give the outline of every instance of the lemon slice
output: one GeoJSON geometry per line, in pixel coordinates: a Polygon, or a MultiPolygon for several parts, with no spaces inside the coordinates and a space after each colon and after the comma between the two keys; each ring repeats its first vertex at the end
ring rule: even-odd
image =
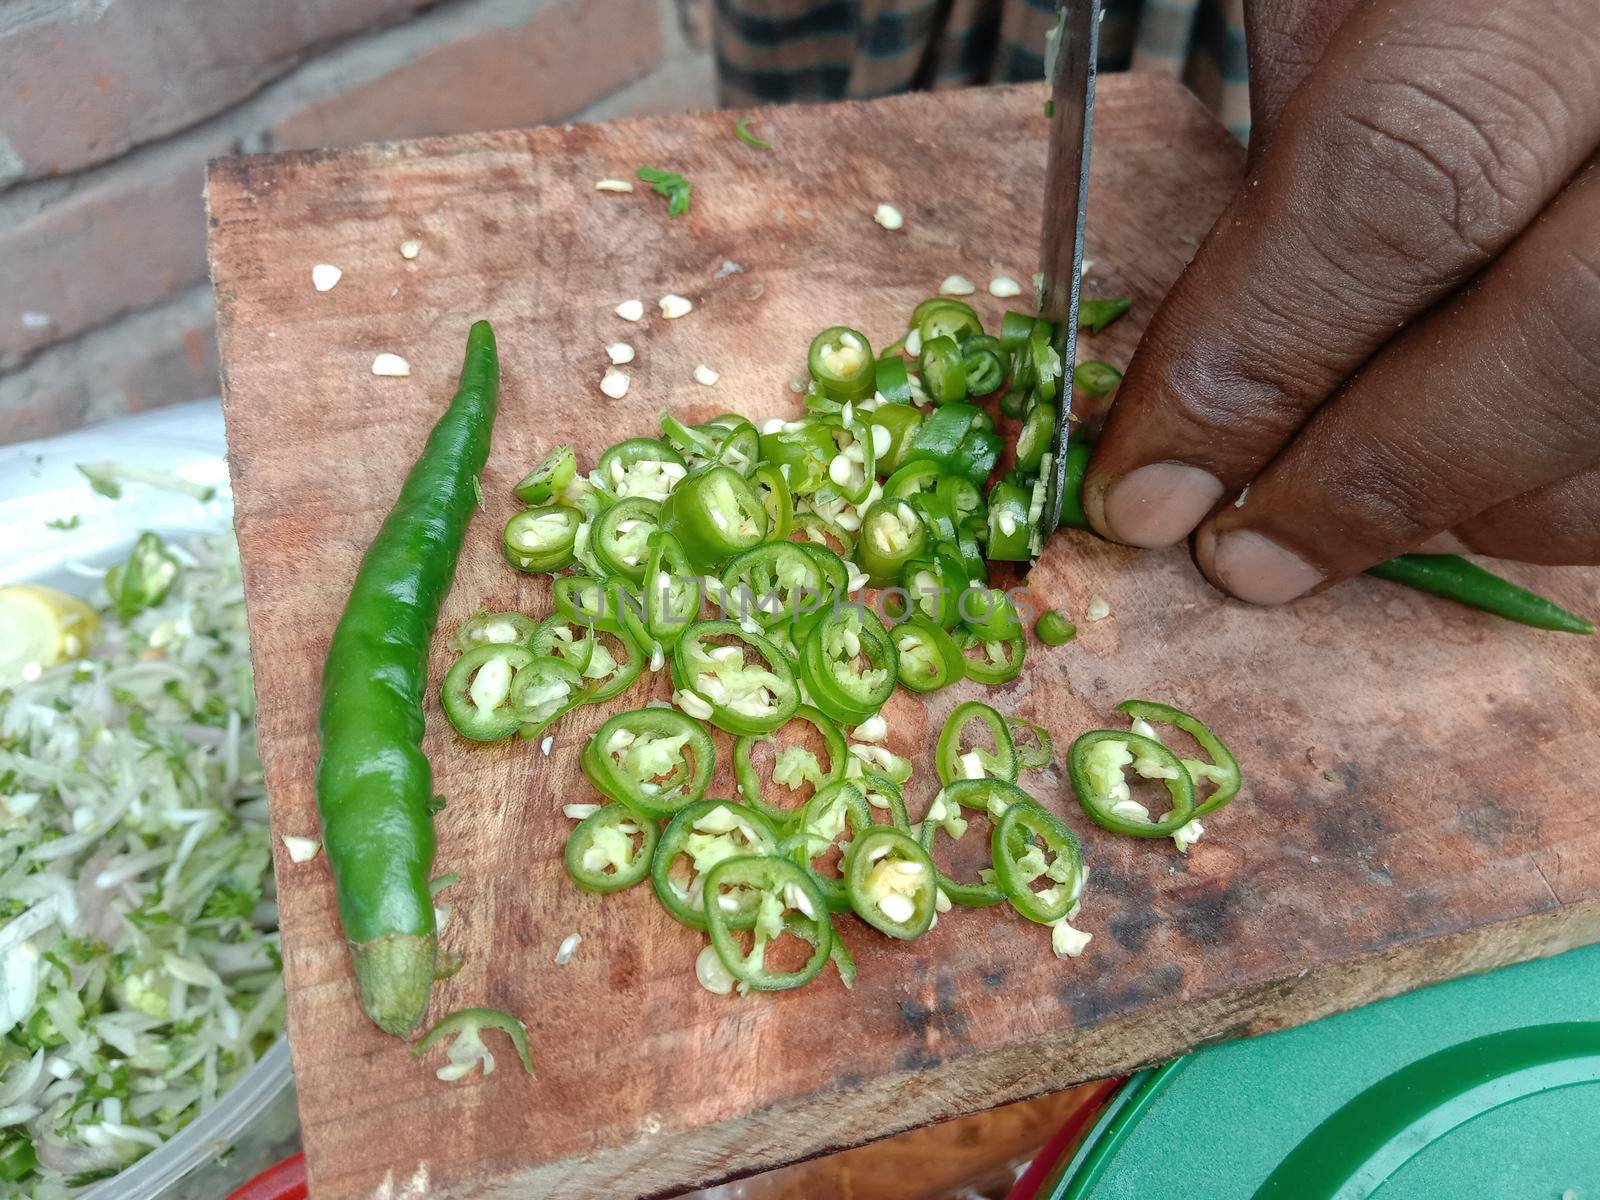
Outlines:
{"type": "Polygon", "coordinates": [[[26,680],[45,668],[84,655],[100,624],[98,614],[78,597],[45,586],[23,584],[0,588],[0,685],[26,680]]]}

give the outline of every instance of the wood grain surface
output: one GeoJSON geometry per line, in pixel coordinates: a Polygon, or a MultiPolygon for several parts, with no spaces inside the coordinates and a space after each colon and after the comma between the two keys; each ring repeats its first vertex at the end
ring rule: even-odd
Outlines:
{"type": "MultiPolygon", "coordinates": [[[[1369,579],[1273,612],[1224,601],[1178,552],[1141,554],[1063,532],[1031,579],[1035,600],[1079,619],[1077,642],[1033,651],[1016,683],[893,701],[890,745],[917,758],[913,817],[931,796],[931,738],[951,706],[973,692],[1052,728],[1062,746],[1130,695],[1169,701],[1203,715],[1244,761],[1246,788],[1189,856],[1089,827],[1054,770],[1032,775],[1029,787],[1080,831],[1094,869],[1080,923],[1095,935],[1083,958],[1058,962],[1045,932],[998,910],[953,913],[913,946],[847,929],[861,972],[853,993],[830,976],[798,992],[731,1000],[704,992],[691,975],[700,942],[642,892],[601,899],[576,892],[561,870],[562,803],[592,797],[577,768],[580,744],[603,717],[665,688],[567,719],[548,758],[535,745],[471,746],[454,738],[430,694],[427,747],[449,806],[439,817],[438,872],[461,871],[444,940],[467,964],[435,992],[432,1015],[487,1003],[527,1019],[539,1077],[513,1067],[447,1085],[358,1012],[325,861],[277,862],[294,1062],[317,1200],[363,1197],[620,1197],[696,1187],[1152,1062],[1206,1040],[1281,1027],[1424,983],[1600,939],[1600,678],[1594,642],[1525,630],[1369,579]],[[569,966],[553,965],[555,949],[573,931],[585,938],[569,966]],[[1083,621],[1091,596],[1107,598],[1112,617],[1083,621]]],[[[453,385],[469,322],[492,318],[504,358],[503,404],[483,491],[436,645],[431,678],[443,677],[448,632],[480,606],[546,612],[547,585],[508,570],[498,550],[512,483],[553,443],[572,440],[586,464],[611,441],[651,430],[663,405],[694,420],[732,408],[760,417],[792,412],[809,336],[836,321],[890,341],[912,305],[954,271],[978,281],[986,319],[1001,313],[981,285],[999,272],[1026,281],[1036,265],[1045,128],[1040,87],[957,92],[762,113],[771,152],[736,142],[726,113],[220,161],[210,172],[209,205],[231,459],[255,655],[264,764],[277,834],[314,835],[314,717],[321,660],[355,567],[453,385]],[[676,168],[694,182],[693,208],[670,222],[659,196],[597,194],[594,181],[644,164],[676,168]],[[602,397],[603,345],[621,338],[638,347],[625,400],[602,397]],[[384,350],[410,359],[410,378],[374,378],[368,366],[384,350]],[[689,317],[663,322],[654,301],[672,291],[695,301],[689,317]],[[890,234],[871,220],[880,200],[904,210],[905,230],[890,234]],[[315,293],[309,271],[323,261],[345,271],[334,291],[315,293]],[[636,296],[650,313],[636,326],[611,311],[636,296]],[[702,361],[722,373],[713,389],[690,379],[702,361]]],[[[1103,80],[1089,215],[1087,295],[1133,295],[1133,316],[1081,344],[1080,355],[1119,363],[1238,180],[1240,151],[1177,84],[1149,76],[1103,80]]],[[[1596,572],[1517,571],[1573,608],[1596,606],[1596,572]]]]}

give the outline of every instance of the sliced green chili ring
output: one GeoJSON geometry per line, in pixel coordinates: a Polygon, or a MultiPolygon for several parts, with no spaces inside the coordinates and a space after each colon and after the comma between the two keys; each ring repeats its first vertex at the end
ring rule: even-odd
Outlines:
{"type": "Polygon", "coordinates": [[[840,403],[867,399],[876,391],[876,361],[867,338],[858,331],[842,326],[833,326],[817,334],[810,345],[807,362],[809,373],[826,395],[840,403]]]}
{"type": "Polygon", "coordinates": [[[855,536],[831,519],[817,512],[796,512],[790,540],[796,540],[795,534],[803,535],[805,541],[799,544],[812,544],[828,550],[842,559],[853,557],[856,545],[855,536]],[[840,546],[838,550],[828,543],[827,538],[831,538],[840,546]]]}
{"type": "Polygon", "coordinates": [[[840,835],[847,832],[852,840],[873,826],[871,811],[860,788],[853,781],[839,780],[818,791],[795,816],[792,833],[779,846],[779,853],[807,870],[817,884],[830,912],[847,912],[851,907],[844,877],[825,874],[815,866],[815,860],[833,846],[840,835]]]}
{"type": "Polygon", "coordinates": [[[1013,353],[1018,352],[1027,344],[1033,330],[1034,315],[1013,310],[1007,310],[1003,316],[999,341],[1003,349],[1013,353]]]}
{"type": "Polygon", "coordinates": [[[934,491],[943,473],[939,463],[932,458],[906,462],[896,469],[883,484],[884,496],[892,498],[908,498],[925,491],[934,491]]]}
{"type": "MultiPolygon", "coordinates": [[[[1065,470],[1062,486],[1062,506],[1059,526],[1083,529],[1091,528],[1081,501],[1082,486],[1088,463],[1092,453],[1092,447],[1079,441],[1072,441],[1065,450],[1065,470]]],[[[1042,467],[1041,478],[1048,469],[1042,467]]]]}
{"type": "MultiPolygon", "coordinates": [[[[963,312],[973,318],[977,318],[978,314],[973,306],[955,297],[943,296],[934,296],[919,302],[914,308],[908,320],[907,330],[919,329],[923,319],[931,313],[940,309],[953,309],[963,312]]],[[[981,321],[980,328],[971,332],[981,332],[981,321]]]]}
{"type": "Polygon", "coordinates": [[[717,600],[726,618],[736,621],[753,621],[764,629],[792,619],[803,601],[814,604],[827,590],[828,580],[818,562],[799,545],[786,542],[768,542],[732,557],[722,572],[717,600]]]}
{"type": "Polygon", "coordinates": [[[439,1043],[444,1037],[460,1034],[477,1035],[481,1030],[492,1029],[505,1033],[510,1039],[521,1063],[528,1074],[533,1075],[532,1060],[525,1026],[519,1019],[500,1010],[485,1008],[465,1008],[447,1015],[425,1032],[412,1048],[412,1057],[417,1058],[439,1043]]]}
{"type": "Polygon", "coordinates": [[[981,411],[976,406],[962,402],[953,402],[934,409],[925,418],[913,435],[909,446],[902,455],[902,471],[907,465],[925,460],[931,460],[948,473],[957,459],[963,442],[981,411]]]}
{"type": "Polygon", "coordinates": [[[716,462],[692,471],[676,484],[661,510],[661,527],[677,537],[691,565],[702,570],[714,569],[734,554],[759,544],[766,535],[768,524],[766,507],[744,476],[731,467],[716,462]]]}
{"type": "Polygon", "coordinates": [[[1030,474],[1038,472],[1043,455],[1049,451],[1055,437],[1058,413],[1056,406],[1048,402],[1040,402],[1033,407],[1026,416],[1016,444],[1016,466],[1030,474]]]}
{"type": "Polygon", "coordinates": [[[982,492],[977,485],[970,480],[959,476],[945,475],[936,482],[935,492],[948,500],[957,524],[970,517],[982,517],[986,511],[986,502],[982,492]]]}
{"type": "Polygon", "coordinates": [[[1196,803],[1190,818],[1196,819],[1219,809],[1231,801],[1238,792],[1241,781],[1241,771],[1235,756],[1207,726],[1191,715],[1166,704],[1134,699],[1115,706],[1121,712],[1154,725],[1169,725],[1187,734],[1209,755],[1210,763],[1202,763],[1192,760],[1181,760],[1198,790],[1201,781],[1210,780],[1216,789],[1202,801],[1196,803]]]}
{"type": "Polygon", "coordinates": [[[1074,386],[1094,398],[1104,398],[1110,395],[1123,378],[1122,372],[1107,363],[1095,360],[1088,360],[1076,365],[1073,374],[1074,386]]]}
{"type": "Polygon", "coordinates": [[[848,594],[849,568],[844,559],[826,545],[807,541],[793,543],[812,558],[823,573],[829,596],[848,594]]]}
{"type": "MultiPolygon", "coordinates": [[[[903,457],[923,419],[921,412],[909,404],[887,403],[880,405],[868,414],[867,421],[872,430],[883,429],[887,434],[887,442],[881,453],[876,454],[878,474],[888,474],[897,470],[903,457]]],[[[874,431],[875,452],[883,442],[874,431]]]]}
{"type": "Polygon", "coordinates": [[[1128,732],[1096,729],[1079,736],[1070,747],[1067,764],[1069,777],[1080,804],[1093,822],[1112,832],[1147,838],[1169,837],[1194,818],[1194,782],[1188,770],[1171,750],[1158,741],[1128,732]],[[1122,814],[1112,811],[1115,805],[1131,798],[1122,770],[1131,765],[1144,778],[1160,778],[1171,797],[1172,809],[1160,820],[1139,817],[1136,813],[1122,814]]]}
{"type": "Polygon", "coordinates": [[[781,470],[771,462],[760,462],[751,476],[752,486],[762,501],[768,516],[767,541],[786,541],[792,529],[794,518],[794,504],[792,492],[781,470]]]}
{"type": "Polygon", "coordinates": [[[529,645],[536,655],[561,657],[582,674],[588,670],[594,657],[598,637],[592,627],[570,621],[559,613],[552,613],[541,621],[533,632],[529,645]]]}
{"type": "Polygon", "coordinates": [[[994,826],[991,837],[991,852],[996,878],[1015,910],[1028,920],[1047,925],[1066,919],[1081,891],[1083,866],[1080,845],[1068,827],[1031,798],[1010,803],[994,826]],[[1030,885],[1043,873],[1053,881],[1053,886],[1045,891],[1035,891],[1030,885]],[[1033,839],[1044,841],[1044,851],[1040,853],[1033,839]],[[1055,861],[1047,864],[1045,855],[1054,855],[1055,861]]]}
{"type": "Polygon", "coordinates": [[[636,584],[645,578],[649,539],[659,528],[660,506],[656,501],[639,498],[621,499],[606,509],[595,521],[589,543],[601,568],[609,574],[621,576],[636,584]]]}
{"type": "Polygon", "coordinates": [[[1041,643],[1052,647],[1066,644],[1076,636],[1076,626],[1067,620],[1056,610],[1046,610],[1037,620],[1035,626],[1035,635],[1041,643]]]}
{"type": "Polygon", "coordinates": [[[833,426],[831,432],[835,439],[837,451],[829,466],[829,480],[834,489],[852,505],[864,504],[875,482],[876,468],[875,446],[872,429],[862,415],[833,426]],[[844,480],[838,478],[840,462],[845,463],[844,480]]]}
{"type": "Polygon", "coordinates": [[[845,889],[848,906],[862,920],[892,938],[907,940],[922,936],[931,926],[936,912],[938,873],[927,851],[907,834],[889,826],[873,826],[860,833],[852,842],[845,864],[845,889]]]}
{"type": "Polygon", "coordinates": [[[971,586],[962,593],[958,601],[958,615],[963,626],[984,642],[1008,642],[1022,636],[1023,626],[1013,601],[1003,589],[971,586]]]}
{"type": "Polygon", "coordinates": [[[924,554],[928,546],[927,529],[921,517],[907,500],[885,496],[873,502],[862,517],[857,546],[857,558],[871,585],[880,588],[898,583],[907,562],[924,554]]]}
{"type": "Polygon", "coordinates": [[[1042,769],[1049,766],[1053,757],[1053,739],[1050,733],[1040,725],[1024,718],[1009,716],[1004,719],[1011,732],[1019,769],[1024,770],[1042,769]]]}
{"type": "Polygon", "coordinates": [[[1043,400],[1053,400],[1058,393],[1062,369],[1061,359],[1054,346],[1054,325],[1042,317],[1035,321],[1029,344],[1029,351],[1036,373],[1033,389],[1036,397],[1043,400]]]}
{"type": "Polygon", "coordinates": [[[687,465],[682,455],[668,443],[660,439],[639,437],[625,440],[612,446],[601,455],[594,474],[597,484],[611,500],[636,495],[646,498],[660,500],[672,489],[672,477],[680,478],[687,465]]]}
{"type": "Polygon", "coordinates": [[[702,724],[670,707],[652,707],[616,714],[602,724],[585,745],[580,765],[598,791],[647,819],[664,819],[705,796],[714,768],[714,745],[702,724]]]}
{"type": "Polygon", "coordinates": [[[950,635],[921,615],[913,614],[898,623],[891,631],[898,653],[898,682],[911,690],[924,693],[938,690],[964,678],[964,660],[950,635]]]}
{"type": "Polygon", "coordinates": [[[680,544],[672,534],[658,529],[649,539],[649,553],[642,589],[645,604],[644,625],[649,641],[664,648],[672,647],[684,629],[699,617],[703,599],[703,583],[701,577],[693,572],[680,544]]]}
{"type": "Polygon", "coordinates": [[[642,672],[648,654],[634,636],[624,630],[610,631],[596,627],[596,648],[590,664],[581,671],[586,682],[583,703],[600,703],[619,695],[634,683],[642,672]],[[623,650],[623,657],[619,660],[607,649],[606,654],[614,664],[610,671],[602,671],[603,662],[600,651],[601,643],[598,636],[602,633],[608,634],[623,650]]]}
{"type": "MultiPolygon", "coordinates": [[[[703,799],[684,806],[672,817],[659,838],[650,868],[652,889],[670,916],[684,925],[704,933],[707,927],[703,902],[704,873],[723,858],[748,854],[765,855],[776,854],[779,838],[776,830],[762,814],[730,800],[703,799]],[[686,885],[678,885],[671,872],[680,855],[688,855],[696,870],[686,885]],[[735,835],[744,840],[742,847],[735,839],[735,835]]],[[[749,928],[756,915],[753,901],[728,917],[731,928],[749,928]]]]}
{"type": "Polygon", "coordinates": [[[607,587],[606,581],[584,574],[579,573],[557,578],[552,585],[552,601],[557,612],[569,623],[619,634],[622,626],[614,589],[607,587]]]}
{"type": "Polygon", "coordinates": [[[557,719],[590,697],[582,676],[568,661],[554,656],[534,657],[517,672],[511,684],[509,698],[518,720],[518,732],[526,739],[537,738],[557,719]]]}
{"type": "Polygon", "coordinates": [[[513,487],[513,495],[524,504],[535,506],[541,505],[555,497],[559,497],[576,476],[576,461],[574,449],[571,445],[562,445],[555,448],[530,472],[513,487]]]}
{"type": "Polygon", "coordinates": [[[951,837],[941,821],[924,819],[921,824],[918,842],[934,866],[937,885],[953,903],[970,908],[990,907],[1005,902],[1006,896],[996,879],[968,883],[959,881],[944,872],[932,858],[939,833],[951,837]]]}
{"type": "Polygon", "coordinates": [[[1026,654],[1025,636],[1019,633],[1012,640],[985,642],[968,630],[958,644],[962,650],[966,677],[980,683],[996,685],[1010,681],[1021,674],[1026,654]],[[982,651],[977,655],[970,653],[975,649],[982,651]]]}
{"type": "Polygon", "coordinates": [[[701,621],[686,628],[673,649],[673,675],[676,686],[710,708],[709,722],[733,735],[755,735],[772,731],[791,719],[799,704],[799,691],[794,672],[784,654],[769,638],[747,631],[732,621],[701,621]],[[763,662],[754,666],[743,663],[742,652],[732,669],[722,664],[734,662],[733,656],[719,657],[706,644],[710,638],[727,637],[754,651],[763,662]],[[746,689],[741,695],[732,695],[727,680],[730,675],[746,689]],[[707,688],[718,695],[729,694],[727,703],[708,693],[707,688]]]}
{"type": "Polygon", "coordinates": [[[519,612],[495,612],[481,611],[468,619],[458,628],[451,642],[451,647],[460,653],[484,644],[532,646],[539,627],[533,619],[519,612]]]}
{"type": "Polygon", "coordinates": [[[857,968],[854,958],[843,941],[835,924],[833,930],[833,939],[830,951],[830,959],[838,973],[842,984],[847,990],[853,988],[857,975],[857,968]]]}
{"type": "Polygon", "coordinates": [[[981,483],[986,480],[998,463],[1003,447],[1003,442],[999,435],[988,430],[974,428],[964,438],[948,467],[950,473],[975,483],[981,483]]]}
{"type": "Polygon", "coordinates": [[[760,435],[755,426],[747,419],[737,418],[734,422],[727,424],[713,423],[710,428],[717,430],[716,447],[714,453],[716,461],[731,467],[748,479],[753,476],[760,461],[760,435]]]}
{"type": "Polygon", "coordinates": [[[957,527],[955,548],[970,582],[974,584],[987,583],[988,572],[984,549],[987,538],[987,526],[984,518],[973,516],[962,521],[957,527]]]}
{"type": "Polygon", "coordinates": [[[923,490],[905,498],[915,509],[926,528],[928,539],[937,545],[951,544],[955,541],[957,517],[951,495],[935,490],[923,490]]]}
{"type": "Polygon", "coordinates": [[[658,833],[654,821],[640,818],[623,805],[605,805],[583,819],[570,833],[564,849],[564,864],[569,875],[581,890],[604,894],[624,890],[641,882],[649,875],[658,841],[658,833]],[[642,840],[637,848],[632,844],[635,834],[642,840]]]}
{"type": "Polygon", "coordinates": [[[450,666],[441,685],[441,704],[451,724],[461,736],[477,741],[497,741],[518,731],[520,721],[511,697],[515,677],[537,657],[531,649],[521,645],[481,644],[467,651],[450,666]]]}
{"type": "Polygon", "coordinates": [[[967,394],[973,396],[988,396],[998,390],[1005,382],[1008,365],[997,351],[986,348],[963,348],[962,354],[966,380],[967,394]]]}
{"type": "Polygon", "coordinates": [[[911,405],[911,393],[908,373],[905,360],[898,352],[886,353],[875,361],[875,390],[890,405],[911,405]]]}
{"type": "Polygon", "coordinates": [[[700,428],[686,425],[675,417],[670,411],[663,409],[659,417],[664,438],[676,449],[685,455],[706,459],[714,454],[717,440],[700,428]]]}
{"type": "Polygon", "coordinates": [[[917,320],[916,328],[920,331],[924,349],[929,341],[943,337],[955,342],[969,336],[983,333],[981,320],[971,306],[946,298],[936,305],[930,305],[917,320]]]}
{"type": "Polygon", "coordinates": [[[1016,484],[1000,481],[989,492],[987,515],[987,557],[992,561],[1026,561],[1030,556],[1028,513],[1030,498],[1029,490],[1016,484]]]}
{"type": "Polygon", "coordinates": [[[963,401],[968,394],[967,371],[958,346],[952,337],[938,336],[924,340],[919,358],[920,372],[924,388],[935,403],[940,406],[963,401]]]}
{"type": "Polygon", "coordinates": [[[512,516],[504,527],[502,541],[505,559],[516,569],[527,572],[552,572],[564,568],[573,561],[575,542],[584,517],[576,509],[563,505],[549,505],[525,510],[512,516]]]}
{"type": "Polygon", "coordinates": [[[962,592],[969,584],[959,557],[941,548],[933,556],[915,559],[908,562],[902,576],[902,586],[906,592],[911,612],[946,630],[953,628],[958,622],[957,602],[962,592]]]}
{"type": "Polygon", "coordinates": [[[864,771],[860,777],[855,779],[871,809],[888,811],[892,825],[903,832],[910,832],[910,824],[900,785],[887,775],[873,771],[864,771]]]}
{"type": "Polygon", "coordinates": [[[761,459],[771,463],[781,472],[794,495],[805,495],[815,491],[827,480],[827,470],[834,448],[833,442],[826,429],[808,419],[800,422],[786,422],[785,427],[774,432],[761,434],[759,439],[761,459]]]}
{"type": "Polygon", "coordinates": [[[1080,300],[1078,321],[1080,328],[1087,327],[1093,332],[1098,333],[1129,311],[1132,305],[1132,298],[1095,298],[1080,300]]]}
{"type": "MultiPolygon", "coordinates": [[[[740,736],[734,742],[734,765],[737,788],[748,804],[780,827],[790,824],[801,816],[803,808],[787,809],[766,799],[763,782],[752,760],[752,752],[757,741],[772,740],[773,734],[760,737],[740,736]]],[[[814,795],[844,777],[849,759],[845,737],[834,721],[813,706],[800,704],[790,719],[810,723],[821,736],[828,759],[826,770],[806,751],[816,769],[816,774],[804,774],[802,781],[811,781],[814,795]]],[[[776,778],[781,773],[789,775],[784,766],[784,750],[779,750],[773,773],[773,783],[797,791],[798,784],[776,778]]],[[[796,774],[802,774],[804,766],[803,762],[796,774]]]]}
{"type": "Polygon", "coordinates": [[[1018,777],[1019,761],[1008,722],[992,707],[979,701],[966,701],[956,707],[947,719],[936,744],[936,768],[942,784],[946,785],[963,778],[997,778],[1014,783],[1018,777]],[[966,753],[976,756],[982,775],[970,775],[966,756],[961,749],[961,736],[968,723],[978,721],[987,728],[994,742],[993,753],[980,747],[966,753]]]}
{"type": "Polygon", "coordinates": [[[823,895],[810,873],[786,859],[762,856],[738,856],[720,861],[707,873],[705,885],[707,926],[714,948],[729,974],[752,989],[764,991],[783,990],[801,986],[817,976],[829,959],[833,931],[823,895]],[[724,887],[748,888],[760,893],[752,952],[746,955],[733,935],[734,931],[718,900],[724,887]],[[803,967],[791,972],[775,972],[765,968],[763,951],[766,944],[786,930],[798,933],[813,945],[813,953],[803,967]],[[804,923],[787,924],[782,917],[786,895],[801,900],[804,923]],[[776,928],[763,927],[763,912],[775,913],[777,920],[776,928]]]}
{"type": "Polygon", "coordinates": [[[998,408],[1002,415],[1012,419],[1023,419],[1030,410],[1030,397],[1027,391],[1013,387],[1003,393],[998,403],[998,408]]]}
{"type": "Polygon", "coordinates": [[[861,605],[850,603],[836,606],[813,627],[800,648],[800,674],[816,706],[835,719],[854,726],[877,714],[892,693],[897,677],[897,653],[893,641],[875,613],[861,605]],[[853,664],[859,656],[867,665],[858,671],[853,664]]]}

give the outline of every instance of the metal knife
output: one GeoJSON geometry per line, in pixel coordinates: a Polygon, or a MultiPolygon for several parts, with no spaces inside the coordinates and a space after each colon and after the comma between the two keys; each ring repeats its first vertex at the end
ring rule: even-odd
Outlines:
{"type": "Polygon", "coordinates": [[[1053,439],[1044,509],[1031,550],[1035,563],[1048,537],[1058,526],[1062,509],[1072,383],[1079,307],[1097,66],[1098,38],[1103,0],[1061,0],[1057,35],[1050,51],[1054,56],[1050,133],[1041,252],[1042,314],[1056,325],[1055,348],[1060,355],[1062,370],[1058,425],[1053,439]]]}

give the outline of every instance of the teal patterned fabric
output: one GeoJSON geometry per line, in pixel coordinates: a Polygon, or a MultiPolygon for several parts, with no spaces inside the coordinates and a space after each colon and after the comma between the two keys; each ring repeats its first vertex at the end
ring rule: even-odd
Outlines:
{"type": "MultiPolygon", "coordinates": [[[[716,0],[716,52],[723,102],[729,106],[874,97],[914,89],[930,89],[1042,79],[1044,37],[1054,17],[1054,0],[716,0]]],[[[1156,70],[1182,77],[1237,136],[1245,140],[1249,129],[1248,85],[1241,0],[1105,0],[1100,59],[1103,70],[1156,70]]]]}

